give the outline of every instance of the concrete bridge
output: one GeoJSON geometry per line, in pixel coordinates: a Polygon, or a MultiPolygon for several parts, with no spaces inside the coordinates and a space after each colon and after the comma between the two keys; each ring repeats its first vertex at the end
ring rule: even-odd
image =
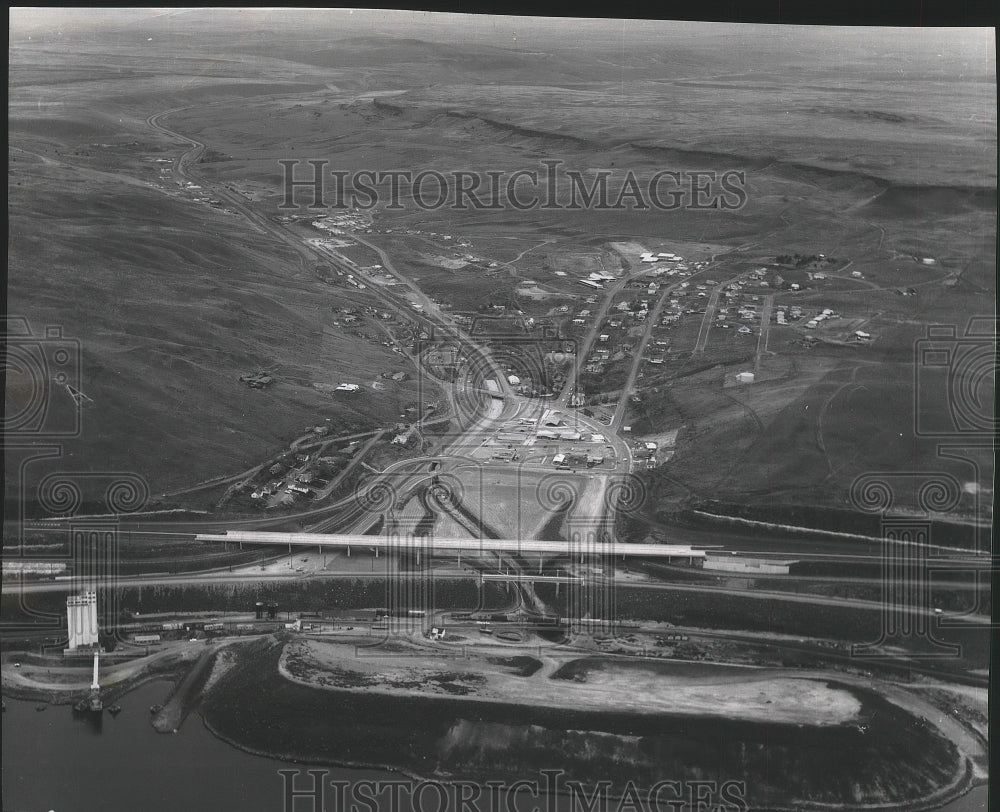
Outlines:
{"type": "Polygon", "coordinates": [[[195,540],[217,542],[221,541],[248,544],[287,545],[293,547],[344,548],[350,552],[351,547],[379,550],[387,550],[392,552],[411,551],[418,556],[452,552],[460,557],[463,552],[470,554],[519,554],[581,557],[612,556],[659,559],[669,561],[676,559],[691,563],[705,558],[705,550],[693,548],[689,545],[620,543],[583,540],[553,541],[518,539],[458,538],[438,538],[407,533],[371,535],[354,534],[287,533],[256,531],[230,531],[219,534],[198,534],[195,540]]]}

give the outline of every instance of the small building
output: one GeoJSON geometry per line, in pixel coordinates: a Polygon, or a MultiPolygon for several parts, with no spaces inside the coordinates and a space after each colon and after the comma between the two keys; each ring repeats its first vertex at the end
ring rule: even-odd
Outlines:
{"type": "Polygon", "coordinates": [[[871,337],[869,333],[859,330],[855,332],[855,337],[857,341],[865,342],[870,341],[871,337]]]}
{"type": "Polygon", "coordinates": [[[795,560],[781,560],[766,558],[746,557],[733,553],[729,554],[710,552],[706,552],[704,560],[703,568],[707,570],[760,575],[789,574],[791,567],[799,562],[795,560]]]}
{"type": "Polygon", "coordinates": [[[736,383],[743,385],[750,384],[754,383],[755,379],[754,373],[750,372],[741,372],[736,375],[736,383]]]}

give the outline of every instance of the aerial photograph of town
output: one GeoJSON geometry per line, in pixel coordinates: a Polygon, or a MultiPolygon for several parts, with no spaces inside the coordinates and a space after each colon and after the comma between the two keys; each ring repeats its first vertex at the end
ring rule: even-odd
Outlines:
{"type": "Polygon", "coordinates": [[[4,510],[0,615],[3,812],[734,812],[988,811],[996,336],[996,53],[994,28],[512,16],[390,9],[12,8],[9,12],[7,303],[4,318],[4,510]]]}

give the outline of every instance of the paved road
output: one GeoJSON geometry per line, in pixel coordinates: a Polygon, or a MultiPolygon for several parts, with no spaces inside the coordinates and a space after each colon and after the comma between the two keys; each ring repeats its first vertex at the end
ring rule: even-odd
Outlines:
{"type": "Polygon", "coordinates": [[[609,428],[613,432],[618,432],[621,428],[631,395],[641,367],[646,347],[659,321],[663,306],[672,293],[679,287],[680,283],[665,288],[653,308],[647,315],[647,324],[642,337],[633,354],[632,364],[628,375],[621,391],[621,396],[614,412],[609,428]]]}
{"type": "Polygon", "coordinates": [[[591,326],[579,344],[574,368],[568,376],[558,400],[561,405],[565,406],[568,402],[581,370],[605,319],[615,296],[633,279],[648,273],[649,269],[644,269],[638,272],[626,273],[610,287],[606,289],[606,294],[594,318],[591,326]]]}
{"type": "Polygon", "coordinates": [[[733,280],[728,280],[714,288],[710,294],[692,353],[692,357],[700,356],[704,351],[713,324],[720,294],[726,285],[733,280]]]}
{"type": "Polygon", "coordinates": [[[759,335],[754,366],[754,374],[759,374],[763,353],[766,352],[772,310],[774,298],[774,294],[765,295],[760,317],[759,335]]]}

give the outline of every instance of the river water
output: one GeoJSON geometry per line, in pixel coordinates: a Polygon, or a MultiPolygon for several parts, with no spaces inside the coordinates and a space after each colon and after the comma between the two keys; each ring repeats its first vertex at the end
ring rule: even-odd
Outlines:
{"type": "MultiPolygon", "coordinates": [[[[99,731],[88,719],[74,718],[69,706],[53,706],[42,712],[35,711],[35,703],[6,699],[7,710],[3,715],[3,744],[2,807],[5,812],[120,812],[124,810],[167,812],[210,810],[214,812],[282,812],[284,799],[281,769],[299,769],[296,765],[245,753],[217,739],[206,729],[197,713],[190,715],[177,735],[158,734],[150,724],[148,706],[165,701],[172,684],[160,681],[144,685],[119,700],[124,710],[115,719],[105,711],[99,731]]],[[[330,779],[352,780],[392,778],[391,773],[366,770],[331,769],[330,779]]],[[[308,809],[301,801],[296,806],[308,809]]]]}
{"type": "MultiPolygon", "coordinates": [[[[147,812],[176,812],[180,810],[212,810],[216,812],[285,812],[285,780],[278,771],[305,767],[245,753],[213,737],[196,713],[190,716],[177,735],[157,734],[150,725],[148,706],[163,702],[171,689],[170,683],[159,681],[143,685],[120,700],[124,711],[114,719],[105,711],[99,726],[86,718],[75,718],[68,706],[51,706],[43,712],[35,711],[35,703],[8,699],[3,719],[2,809],[6,812],[114,812],[137,809],[147,812]]],[[[399,775],[377,770],[330,768],[326,779],[349,782],[399,779],[399,775]]],[[[987,787],[980,787],[943,808],[942,812],[987,812],[987,787]]],[[[512,808],[524,812],[539,805],[525,797],[512,808]]],[[[310,799],[299,799],[294,810],[313,810],[310,799]]],[[[323,808],[331,812],[338,806],[330,793],[323,808]]],[[[572,806],[562,799],[555,808],[568,811],[572,806]]],[[[440,809],[435,797],[430,795],[430,809],[440,809]]],[[[542,802],[542,810],[554,807],[542,802]]]]}

